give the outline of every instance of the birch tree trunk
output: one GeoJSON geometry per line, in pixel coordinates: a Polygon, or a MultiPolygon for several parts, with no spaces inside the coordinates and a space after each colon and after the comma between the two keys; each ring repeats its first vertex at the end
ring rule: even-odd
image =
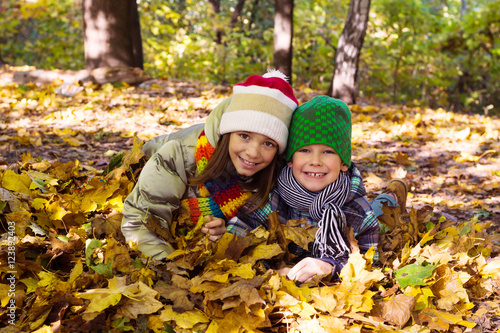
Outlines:
{"type": "Polygon", "coordinates": [[[347,18],[344,28],[339,40],[336,54],[333,80],[327,95],[337,98],[348,104],[353,104],[356,102],[357,90],[356,86],[358,77],[359,59],[365,36],[369,17],[370,0],[351,0],[347,18]]]}
{"type": "Polygon", "coordinates": [[[289,77],[289,83],[292,84],[292,50],[293,28],[293,16],[294,0],[275,0],[274,38],[274,63],[275,69],[277,69],[289,77]]]}

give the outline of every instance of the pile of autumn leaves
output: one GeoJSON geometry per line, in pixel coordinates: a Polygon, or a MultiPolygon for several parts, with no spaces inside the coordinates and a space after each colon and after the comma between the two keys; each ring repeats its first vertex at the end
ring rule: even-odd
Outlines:
{"type": "MultiPolygon", "coordinates": [[[[432,208],[412,209],[406,216],[396,216],[396,225],[382,240],[388,246],[380,253],[381,261],[373,264],[373,250],[363,255],[354,247],[348,263],[342,271],[340,281],[330,282],[324,276],[305,284],[297,284],[269,269],[292,259],[286,245],[291,241],[304,247],[313,240],[315,228],[299,226],[295,220],[282,227],[271,214],[269,231],[259,227],[243,239],[227,234],[214,245],[195,228],[183,236],[178,235],[175,226],[162,232],[162,237],[172,240],[178,249],[165,261],[149,261],[130,245],[126,247],[120,228],[122,202],[132,188],[144,162],[140,141],[136,140],[132,149],[124,154],[120,165],[105,175],[77,161],[51,164],[25,155],[16,170],[3,169],[0,174],[0,207],[3,213],[2,222],[15,221],[18,240],[16,244],[16,325],[24,331],[122,331],[187,332],[197,331],[216,332],[320,332],[401,331],[405,332],[462,331],[473,328],[487,312],[500,314],[498,302],[500,275],[500,257],[490,258],[495,236],[484,232],[489,227],[474,220],[451,223],[432,214],[432,208]]],[[[6,266],[6,235],[1,239],[0,258],[0,275],[3,280],[10,269],[6,266]]],[[[2,309],[9,302],[7,281],[0,280],[0,298],[2,309]]],[[[2,310],[1,325],[8,325],[6,311],[2,310]]],[[[149,224],[154,229],[156,221],[150,219],[149,224]]]]}

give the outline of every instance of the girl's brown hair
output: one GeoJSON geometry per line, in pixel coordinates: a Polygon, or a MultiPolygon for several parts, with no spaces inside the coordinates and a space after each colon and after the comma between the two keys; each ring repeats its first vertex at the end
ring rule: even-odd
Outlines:
{"type": "MultiPolygon", "coordinates": [[[[257,173],[249,179],[240,181],[240,185],[244,191],[255,191],[249,200],[246,206],[253,207],[249,212],[262,207],[268,202],[270,193],[277,179],[279,172],[284,165],[284,157],[276,153],[271,163],[265,168],[257,173]]],[[[217,145],[202,174],[189,179],[188,185],[195,186],[202,184],[208,181],[218,180],[224,182],[229,181],[237,172],[231,160],[229,153],[229,143],[231,133],[226,133],[221,136],[217,145]]]]}

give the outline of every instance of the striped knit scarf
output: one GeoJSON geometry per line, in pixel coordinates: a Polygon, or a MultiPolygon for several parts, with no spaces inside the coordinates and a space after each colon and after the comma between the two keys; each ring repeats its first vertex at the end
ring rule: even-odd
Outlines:
{"type": "Polygon", "coordinates": [[[316,233],[312,253],[313,257],[318,258],[331,258],[336,259],[350,252],[350,247],[345,234],[344,228],[346,223],[344,214],[341,208],[345,202],[350,192],[350,176],[345,172],[340,172],[339,176],[336,181],[330,184],[320,192],[312,192],[303,187],[293,176],[291,167],[286,166],[282,171],[278,179],[277,189],[279,194],[286,204],[293,208],[304,212],[308,212],[313,219],[317,221],[319,229],[316,233]]]}
{"type": "MultiPolygon", "coordinates": [[[[252,194],[247,191],[243,191],[238,182],[238,175],[234,175],[227,182],[223,182],[217,179],[205,183],[199,186],[199,192],[202,197],[198,198],[192,198],[181,200],[181,213],[180,220],[187,214],[191,215],[189,219],[192,225],[196,225],[200,219],[207,215],[218,217],[227,220],[235,216],[240,208],[245,204],[252,194]]],[[[195,156],[196,160],[198,174],[201,174],[205,168],[215,148],[209,143],[204,131],[200,135],[197,141],[195,156]]]]}

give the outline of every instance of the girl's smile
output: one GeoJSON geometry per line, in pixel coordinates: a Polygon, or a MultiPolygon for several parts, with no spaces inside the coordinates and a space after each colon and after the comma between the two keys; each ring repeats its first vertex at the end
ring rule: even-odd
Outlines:
{"type": "Polygon", "coordinates": [[[231,160],[239,175],[242,176],[250,177],[267,167],[273,160],[278,150],[278,145],[275,141],[264,135],[253,132],[247,132],[239,131],[231,133],[229,144],[229,153],[231,160]]]}

